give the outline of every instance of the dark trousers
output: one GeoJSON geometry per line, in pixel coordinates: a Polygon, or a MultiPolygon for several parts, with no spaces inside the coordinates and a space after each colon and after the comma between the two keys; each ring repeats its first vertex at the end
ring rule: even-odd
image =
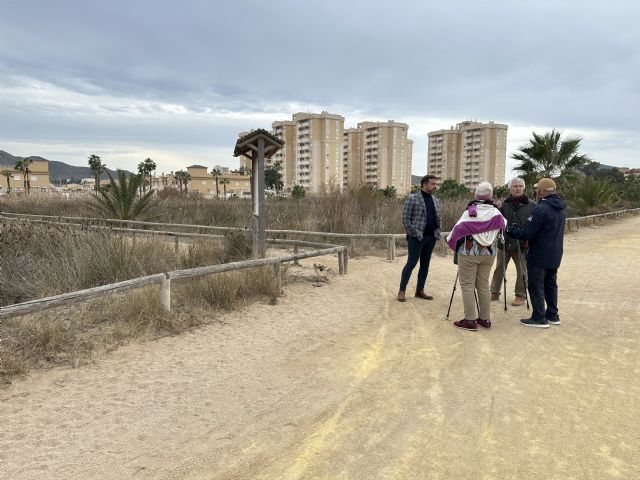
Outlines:
{"type": "Polygon", "coordinates": [[[557,277],[557,269],[547,269],[528,265],[528,287],[529,295],[533,311],[532,318],[537,321],[542,321],[545,319],[555,319],[558,315],[557,300],[558,296],[557,277]]]}
{"type": "Polygon", "coordinates": [[[430,260],[437,239],[432,235],[427,235],[420,241],[415,237],[407,236],[408,248],[408,257],[407,262],[402,271],[400,286],[400,291],[405,291],[412,272],[419,260],[420,264],[418,274],[416,292],[424,290],[429,268],[430,260]]]}

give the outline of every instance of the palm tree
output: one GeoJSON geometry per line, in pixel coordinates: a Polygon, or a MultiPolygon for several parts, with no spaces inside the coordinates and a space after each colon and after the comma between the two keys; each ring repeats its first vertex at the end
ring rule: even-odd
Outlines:
{"type": "Polygon", "coordinates": [[[575,169],[590,160],[587,155],[581,155],[577,153],[582,139],[578,137],[571,138],[561,141],[561,132],[553,130],[542,135],[532,132],[533,138],[510,157],[521,162],[513,170],[521,175],[527,183],[533,185],[537,179],[546,177],[555,179],[561,184],[565,185],[571,180],[575,178],[575,169]]]}
{"type": "Polygon", "coordinates": [[[93,199],[87,205],[102,213],[109,218],[115,218],[125,220],[131,220],[147,214],[157,203],[153,201],[153,196],[154,192],[151,188],[146,194],[138,195],[139,188],[144,179],[143,175],[130,175],[128,178],[126,173],[121,170],[117,170],[117,183],[108,171],[110,183],[108,188],[100,189],[92,194],[93,199]]]}
{"type": "Polygon", "coordinates": [[[30,173],[29,166],[32,162],[31,158],[27,157],[17,161],[15,165],[15,169],[23,173],[23,184],[27,195],[30,191],[30,182],[29,175],[30,173]]]}
{"type": "Polygon", "coordinates": [[[11,191],[10,184],[10,179],[13,174],[12,170],[4,169],[1,172],[0,170],[0,175],[1,175],[6,177],[7,185],[7,194],[10,194],[10,189],[11,191]]]}
{"type": "Polygon", "coordinates": [[[101,157],[94,154],[91,154],[88,158],[88,163],[91,171],[94,175],[95,181],[94,190],[98,190],[100,187],[100,177],[102,173],[105,169],[106,165],[101,162],[101,157]]]}
{"type": "Polygon", "coordinates": [[[144,160],[144,169],[147,176],[149,176],[149,182],[150,188],[152,187],[153,177],[152,173],[156,170],[157,166],[155,162],[150,158],[149,157],[144,160]]]}
{"type": "Polygon", "coordinates": [[[191,178],[190,174],[186,171],[185,170],[181,170],[174,173],[174,177],[178,182],[180,191],[182,192],[183,190],[183,184],[184,186],[184,192],[188,194],[188,182],[191,178]]]}
{"type": "Polygon", "coordinates": [[[139,186],[138,185],[140,195],[142,195],[143,192],[144,194],[144,186],[146,174],[144,162],[139,162],[138,166],[137,167],[138,175],[143,178],[142,179],[142,180],[139,186]]]}
{"type": "Polygon", "coordinates": [[[211,172],[215,179],[216,191],[216,197],[219,197],[219,192],[218,179],[222,174],[221,170],[217,167],[214,167],[211,172]]]}
{"type": "Polygon", "coordinates": [[[229,183],[230,185],[230,180],[227,178],[222,178],[220,181],[220,182],[223,186],[223,198],[227,199],[227,189],[226,187],[229,183]]]}

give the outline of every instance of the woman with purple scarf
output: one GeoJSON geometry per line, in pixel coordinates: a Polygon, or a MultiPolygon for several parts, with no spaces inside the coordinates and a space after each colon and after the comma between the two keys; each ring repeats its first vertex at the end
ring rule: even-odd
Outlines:
{"type": "Polygon", "coordinates": [[[477,331],[477,324],[486,329],[491,328],[490,313],[490,298],[489,277],[496,254],[496,240],[500,231],[506,227],[507,221],[493,203],[493,189],[491,183],[483,182],[476,187],[475,194],[475,200],[469,203],[467,208],[450,233],[447,238],[448,245],[454,251],[455,261],[457,258],[459,280],[462,292],[465,318],[452,323],[455,327],[471,331],[477,331]],[[480,317],[476,317],[476,291],[480,317]]]}

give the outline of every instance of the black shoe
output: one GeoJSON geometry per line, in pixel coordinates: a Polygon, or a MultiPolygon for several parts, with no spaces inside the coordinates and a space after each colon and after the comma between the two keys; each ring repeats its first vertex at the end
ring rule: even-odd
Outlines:
{"type": "Polygon", "coordinates": [[[546,319],[542,320],[535,320],[531,318],[526,318],[528,319],[522,319],[520,320],[520,324],[524,326],[540,328],[549,328],[549,323],[546,319]]]}
{"type": "Polygon", "coordinates": [[[546,318],[549,324],[555,325],[559,325],[561,324],[560,317],[558,316],[551,318],[546,318]]]}

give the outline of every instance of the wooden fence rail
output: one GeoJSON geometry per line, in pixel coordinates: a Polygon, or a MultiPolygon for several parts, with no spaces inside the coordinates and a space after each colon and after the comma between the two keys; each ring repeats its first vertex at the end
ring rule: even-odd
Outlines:
{"type": "MultiPolygon", "coordinates": [[[[92,299],[157,284],[161,284],[160,293],[160,303],[165,311],[171,312],[171,280],[200,277],[213,274],[272,265],[277,285],[278,295],[282,290],[282,264],[306,258],[336,254],[338,255],[339,272],[342,276],[347,274],[348,256],[348,247],[294,241],[295,247],[302,246],[320,246],[324,248],[288,255],[208,266],[156,274],[107,285],[92,288],[34,300],[4,307],[0,307],[0,319],[13,317],[42,311],[57,307],[80,303],[92,299]]],[[[279,245],[292,241],[278,240],[279,245]]]]}
{"type": "MultiPolygon", "coordinates": [[[[109,219],[93,217],[72,217],[14,213],[10,212],[0,212],[0,215],[5,217],[66,220],[77,223],[95,222],[105,224],[118,224],[148,226],[148,227],[181,228],[197,229],[199,231],[249,231],[250,229],[239,227],[227,227],[187,224],[174,224],[128,220],[109,219]]],[[[386,240],[387,260],[396,260],[396,240],[405,238],[406,234],[356,234],[291,230],[267,230],[267,234],[297,235],[333,239],[350,239],[352,248],[354,239],[382,239],[386,240]]],[[[569,232],[583,226],[596,224],[600,220],[604,220],[612,218],[617,218],[626,214],[640,214],[640,208],[636,208],[580,217],[566,218],[565,227],[569,232]]],[[[164,234],[174,236],[176,240],[177,249],[180,236],[195,238],[197,234],[206,236],[210,234],[171,232],[167,232],[164,234]]],[[[441,232],[439,255],[445,256],[447,251],[446,237],[449,232],[441,232]]],[[[125,232],[166,232],[162,230],[121,229],[125,232]]],[[[111,227],[113,231],[117,231],[115,227],[111,227]]]]}

